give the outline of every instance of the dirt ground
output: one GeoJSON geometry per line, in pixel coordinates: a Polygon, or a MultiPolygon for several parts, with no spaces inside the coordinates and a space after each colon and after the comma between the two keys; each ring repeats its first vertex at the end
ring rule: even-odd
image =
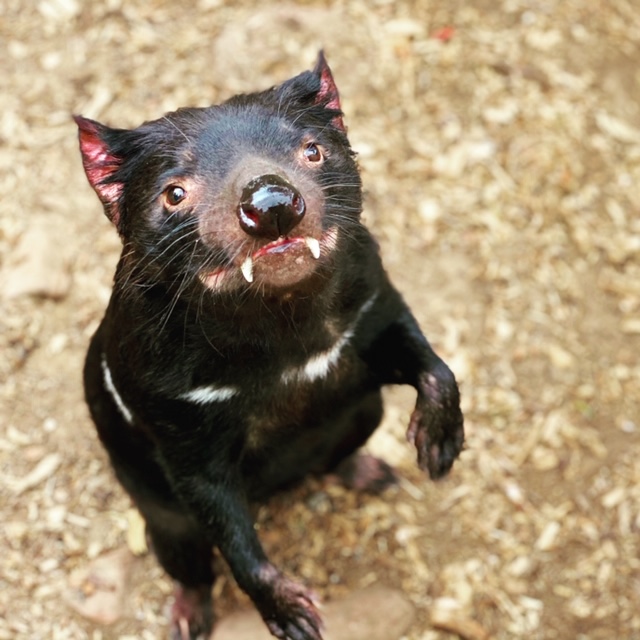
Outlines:
{"type": "MultiPolygon", "coordinates": [[[[297,3],[206,0],[186,4],[163,1],[0,0],[0,640],[164,638],[165,605],[172,586],[149,554],[130,555],[139,533],[129,502],[113,478],[83,405],[80,374],[84,352],[107,301],[120,245],[82,171],[71,113],[80,113],[115,126],[130,127],[180,106],[212,104],[238,92],[268,87],[312,66],[318,49],[324,47],[342,93],[350,137],[359,155],[366,192],[366,221],[376,233],[393,279],[408,299],[431,340],[461,381],[468,447],[448,479],[435,485],[415,469],[414,453],[403,440],[413,397],[404,390],[390,392],[384,426],[370,446],[400,468],[402,484],[380,497],[363,497],[314,481],[274,501],[259,513],[260,536],[274,562],[309,583],[329,602],[375,582],[402,589],[417,610],[407,640],[442,640],[458,637],[447,620],[467,639],[640,639],[640,146],[640,12],[634,0],[315,1],[297,3]],[[104,626],[78,613],[78,572],[114,550],[124,559],[126,594],[117,621],[104,626]]],[[[227,576],[215,587],[220,616],[247,603],[227,576]]]]}

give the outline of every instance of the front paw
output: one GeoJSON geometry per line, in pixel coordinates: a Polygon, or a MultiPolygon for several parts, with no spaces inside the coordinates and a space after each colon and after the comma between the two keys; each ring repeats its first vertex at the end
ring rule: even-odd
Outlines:
{"type": "Polygon", "coordinates": [[[420,375],[417,402],[411,417],[407,435],[408,440],[414,443],[417,449],[418,465],[423,470],[428,470],[430,477],[435,480],[444,476],[448,473],[463,447],[464,439],[463,417],[460,407],[458,386],[453,375],[444,363],[438,368],[420,375]]]}
{"type": "Polygon", "coordinates": [[[322,640],[321,630],[322,622],[317,607],[317,601],[312,593],[300,585],[282,575],[272,565],[263,569],[261,578],[266,581],[259,600],[255,603],[272,635],[281,640],[322,640]]]}

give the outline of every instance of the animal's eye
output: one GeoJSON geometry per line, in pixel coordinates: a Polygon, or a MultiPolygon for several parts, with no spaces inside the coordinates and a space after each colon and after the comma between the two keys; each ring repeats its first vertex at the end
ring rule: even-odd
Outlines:
{"type": "Polygon", "coordinates": [[[318,163],[324,161],[324,156],[320,146],[313,142],[310,142],[305,145],[303,152],[305,160],[311,163],[318,163]]]}
{"type": "Polygon", "coordinates": [[[171,185],[165,190],[164,195],[166,203],[171,206],[175,206],[179,204],[186,197],[187,193],[185,189],[180,186],[176,185],[171,185]]]}

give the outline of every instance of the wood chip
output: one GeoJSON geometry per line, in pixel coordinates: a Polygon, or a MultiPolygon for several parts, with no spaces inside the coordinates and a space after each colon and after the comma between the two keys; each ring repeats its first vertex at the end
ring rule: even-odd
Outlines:
{"type": "Polygon", "coordinates": [[[464,640],[489,640],[490,634],[483,626],[473,619],[466,616],[461,612],[459,606],[449,598],[442,598],[435,601],[430,612],[430,623],[434,628],[451,633],[457,634],[464,640]]]}
{"type": "Polygon", "coordinates": [[[53,453],[46,456],[35,466],[33,470],[23,477],[19,479],[9,479],[8,483],[15,495],[20,495],[26,491],[35,487],[53,475],[61,464],[63,458],[57,453],[53,453]]]}
{"type": "Polygon", "coordinates": [[[536,542],[536,548],[542,551],[548,551],[555,546],[557,538],[561,531],[561,527],[560,522],[552,521],[547,523],[541,534],[536,542]]]}
{"type": "Polygon", "coordinates": [[[136,556],[143,555],[148,552],[148,547],[146,537],[146,532],[145,521],[136,509],[129,509],[127,512],[127,530],[126,539],[129,550],[136,556]]]}

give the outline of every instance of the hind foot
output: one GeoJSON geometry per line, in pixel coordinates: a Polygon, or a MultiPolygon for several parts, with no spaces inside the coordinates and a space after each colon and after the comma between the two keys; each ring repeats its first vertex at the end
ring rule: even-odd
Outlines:
{"type": "Polygon", "coordinates": [[[175,589],[174,602],[171,611],[171,627],[170,640],[208,640],[213,627],[213,612],[210,585],[203,585],[199,587],[186,587],[178,584],[175,589]]]}
{"type": "Polygon", "coordinates": [[[338,481],[347,488],[360,492],[378,495],[389,487],[397,484],[397,476],[394,469],[383,460],[369,454],[357,453],[343,460],[335,469],[332,476],[337,477],[338,481]]]}

